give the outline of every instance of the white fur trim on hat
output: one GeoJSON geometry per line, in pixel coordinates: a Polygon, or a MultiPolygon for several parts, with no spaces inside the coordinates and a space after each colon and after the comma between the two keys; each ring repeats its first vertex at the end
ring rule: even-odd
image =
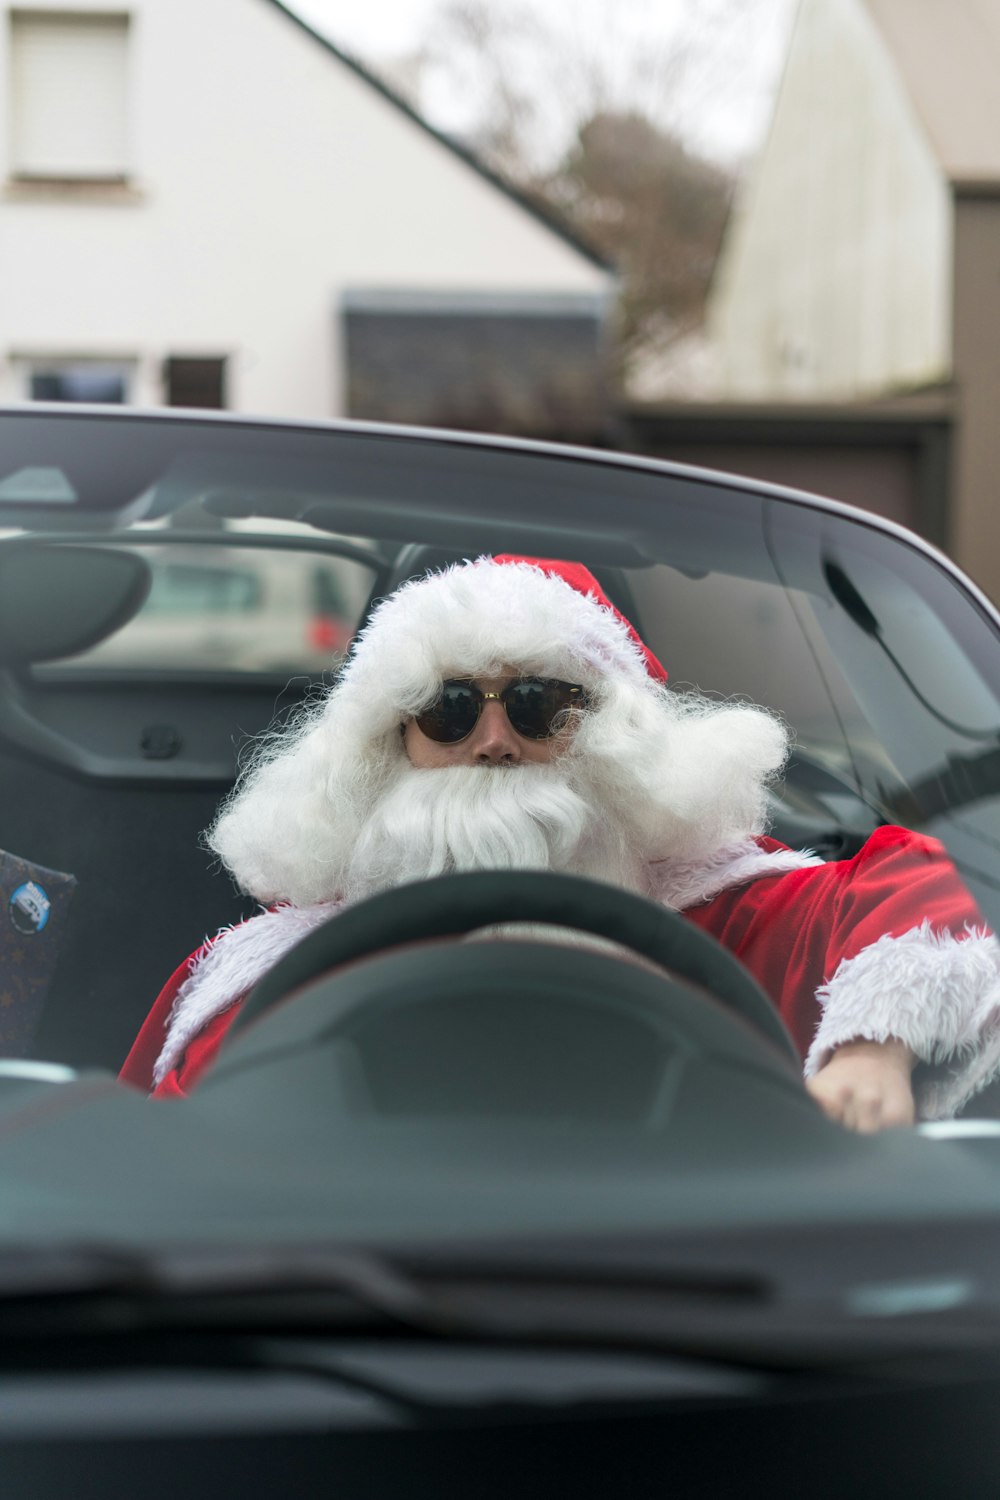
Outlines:
{"type": "Polygon", "coordinates": [[[492,675],[503,665],[579,683],[594,691],[608,678],[625,679],[644,692],[660,690],[648,674],[643,653],[623,620],[604,603],[530,562],[502,562],[481,558],[405,584],[377,606],[357,641],[329,703],[336,701],[338,714],[348,711],[353,731],[370,740],[396,727],[402,715],[416,714],[437,696],[442,675],[492,675]]]}
{"type": "Polygon", "coordinates": [[[895,1038],[905,1043],[919,1059],[936,1069],[917,1089],[918,1114],[925,1119],[948,1118],[1000,1073],[1000,946],[994,936],[972,928],[963,937],[934,932],[927,922],[897,937],[884,936],[838,966],[833,978],[816,993],[824,1011],[804,1068],[808,1078],[820,1070],[842,1043],[861,1038],[880,1042],[895,1038]]]}

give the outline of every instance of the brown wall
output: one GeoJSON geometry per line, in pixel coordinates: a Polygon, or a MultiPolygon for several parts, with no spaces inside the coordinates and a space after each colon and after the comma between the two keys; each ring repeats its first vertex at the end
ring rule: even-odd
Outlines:
{"type": "Polygon", "coordinates": [[[916,530],[939,546],[947,540],[950,417],[940,401],[917,404],[891,417],[876,408],[863,410],[840,407],[704,408],[634,408],[622,415],[621,445],[666,460],[737,473],[836,499],[875,513],[916,530]]]}
{"type": "Polygon", "coordinates": [[[949,547],[958,562],[994,600],[1000,600],[1000,186],[994,184],[956,190],[954,277],[954,369],[960,420],[956,423],[949,547]]]}
{"type": "Polygon", "coordinates": [[[723,447],[709,443],[701,446],[679,444],[658,455],[677,462],[715,468],[818,494],[864,508],[911,528],[916,526],[916,461],[913,453],[897,448],[831,448],[818,444],[809,447],[751,446],[736,444],[723,447]]]}

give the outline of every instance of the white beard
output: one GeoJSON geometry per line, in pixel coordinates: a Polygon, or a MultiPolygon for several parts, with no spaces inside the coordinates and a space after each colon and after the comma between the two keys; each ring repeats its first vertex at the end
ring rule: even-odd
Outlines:
{"type": "Polygon", "coordinates": [[[479,766],[425,770],[402,764],[362,828],[350,861],[342,895],[350,902],[394,886],[454,871],[524,869],[573,873],[648,892],[645,862],[611,826],[590,797],[562,768],[553,765],[479,766]]]}

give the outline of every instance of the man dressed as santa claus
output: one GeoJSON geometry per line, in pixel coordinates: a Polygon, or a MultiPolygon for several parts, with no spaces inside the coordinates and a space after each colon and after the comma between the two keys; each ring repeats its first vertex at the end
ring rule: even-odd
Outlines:
{"type": "Polygon", "coordinates": [[[764,837],[767,787],[784,764],[789,741],[783,724],[766,710],[678,693],[667,687],[664,669],[583,566],[546,560],[496,557],[461,564],[401,587],[374,610],[334,687],[292,727],[265,740],[208,834],[208,843],[236,881],[265,907],[260,914],[210,940],[175,971],[156,1002],[124,1066],[122,1078],[159,1096],[184,1096],[210,1065],[245,996],[270,968],[313,928],[375,892],[454,870],[548,869],[611,882],[682,913],[736,955],[775,1002],[803,1056],[807,1086],[828,1115],[859,1131],[951,1115],[1000,1072],[1000,951],[939,843],[899,828],[881,827],[853,860],[829,863],[764,837]]]}

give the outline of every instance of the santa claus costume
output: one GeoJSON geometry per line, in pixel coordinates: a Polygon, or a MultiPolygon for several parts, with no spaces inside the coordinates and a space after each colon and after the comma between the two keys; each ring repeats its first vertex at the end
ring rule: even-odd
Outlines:
{"type": "Polygon", "coordinates": [[[210,1065],[248,992],[304,935],[332,916],[349,921],[351,903],[392,885],[464,868],[545,868],[610,880],[678,911],[733,952],[773,999],[812,1075],[847,1041],[899,1039],[926,1065],[914,1080],[918,1114],[924,1118],[948,1118],[1000,1072],[1000,949],[940,844],[896,826],[880,828],[852,860],[829,863],[765,837],[766,792],[787,756],[787,733],[775,715],[744,704],[720,704],[669,689],[664,669],[584,567],[551,560],[499,557],[465,563],[403,586],[376,608],[332,690],[290,730],[265,742],[210,831],[209,843],[235,878],[266,909],[208,941],[175,971],[154,1005],[122,1070],[123,1079],[160,1097],[184,1097],[210,1065]],[[512,671],[581,685],[587,697],[564,750],[551,765],[417,770],[408,762],[399,727],[436,701],[443,679],[494,677],[512,671]]]}

